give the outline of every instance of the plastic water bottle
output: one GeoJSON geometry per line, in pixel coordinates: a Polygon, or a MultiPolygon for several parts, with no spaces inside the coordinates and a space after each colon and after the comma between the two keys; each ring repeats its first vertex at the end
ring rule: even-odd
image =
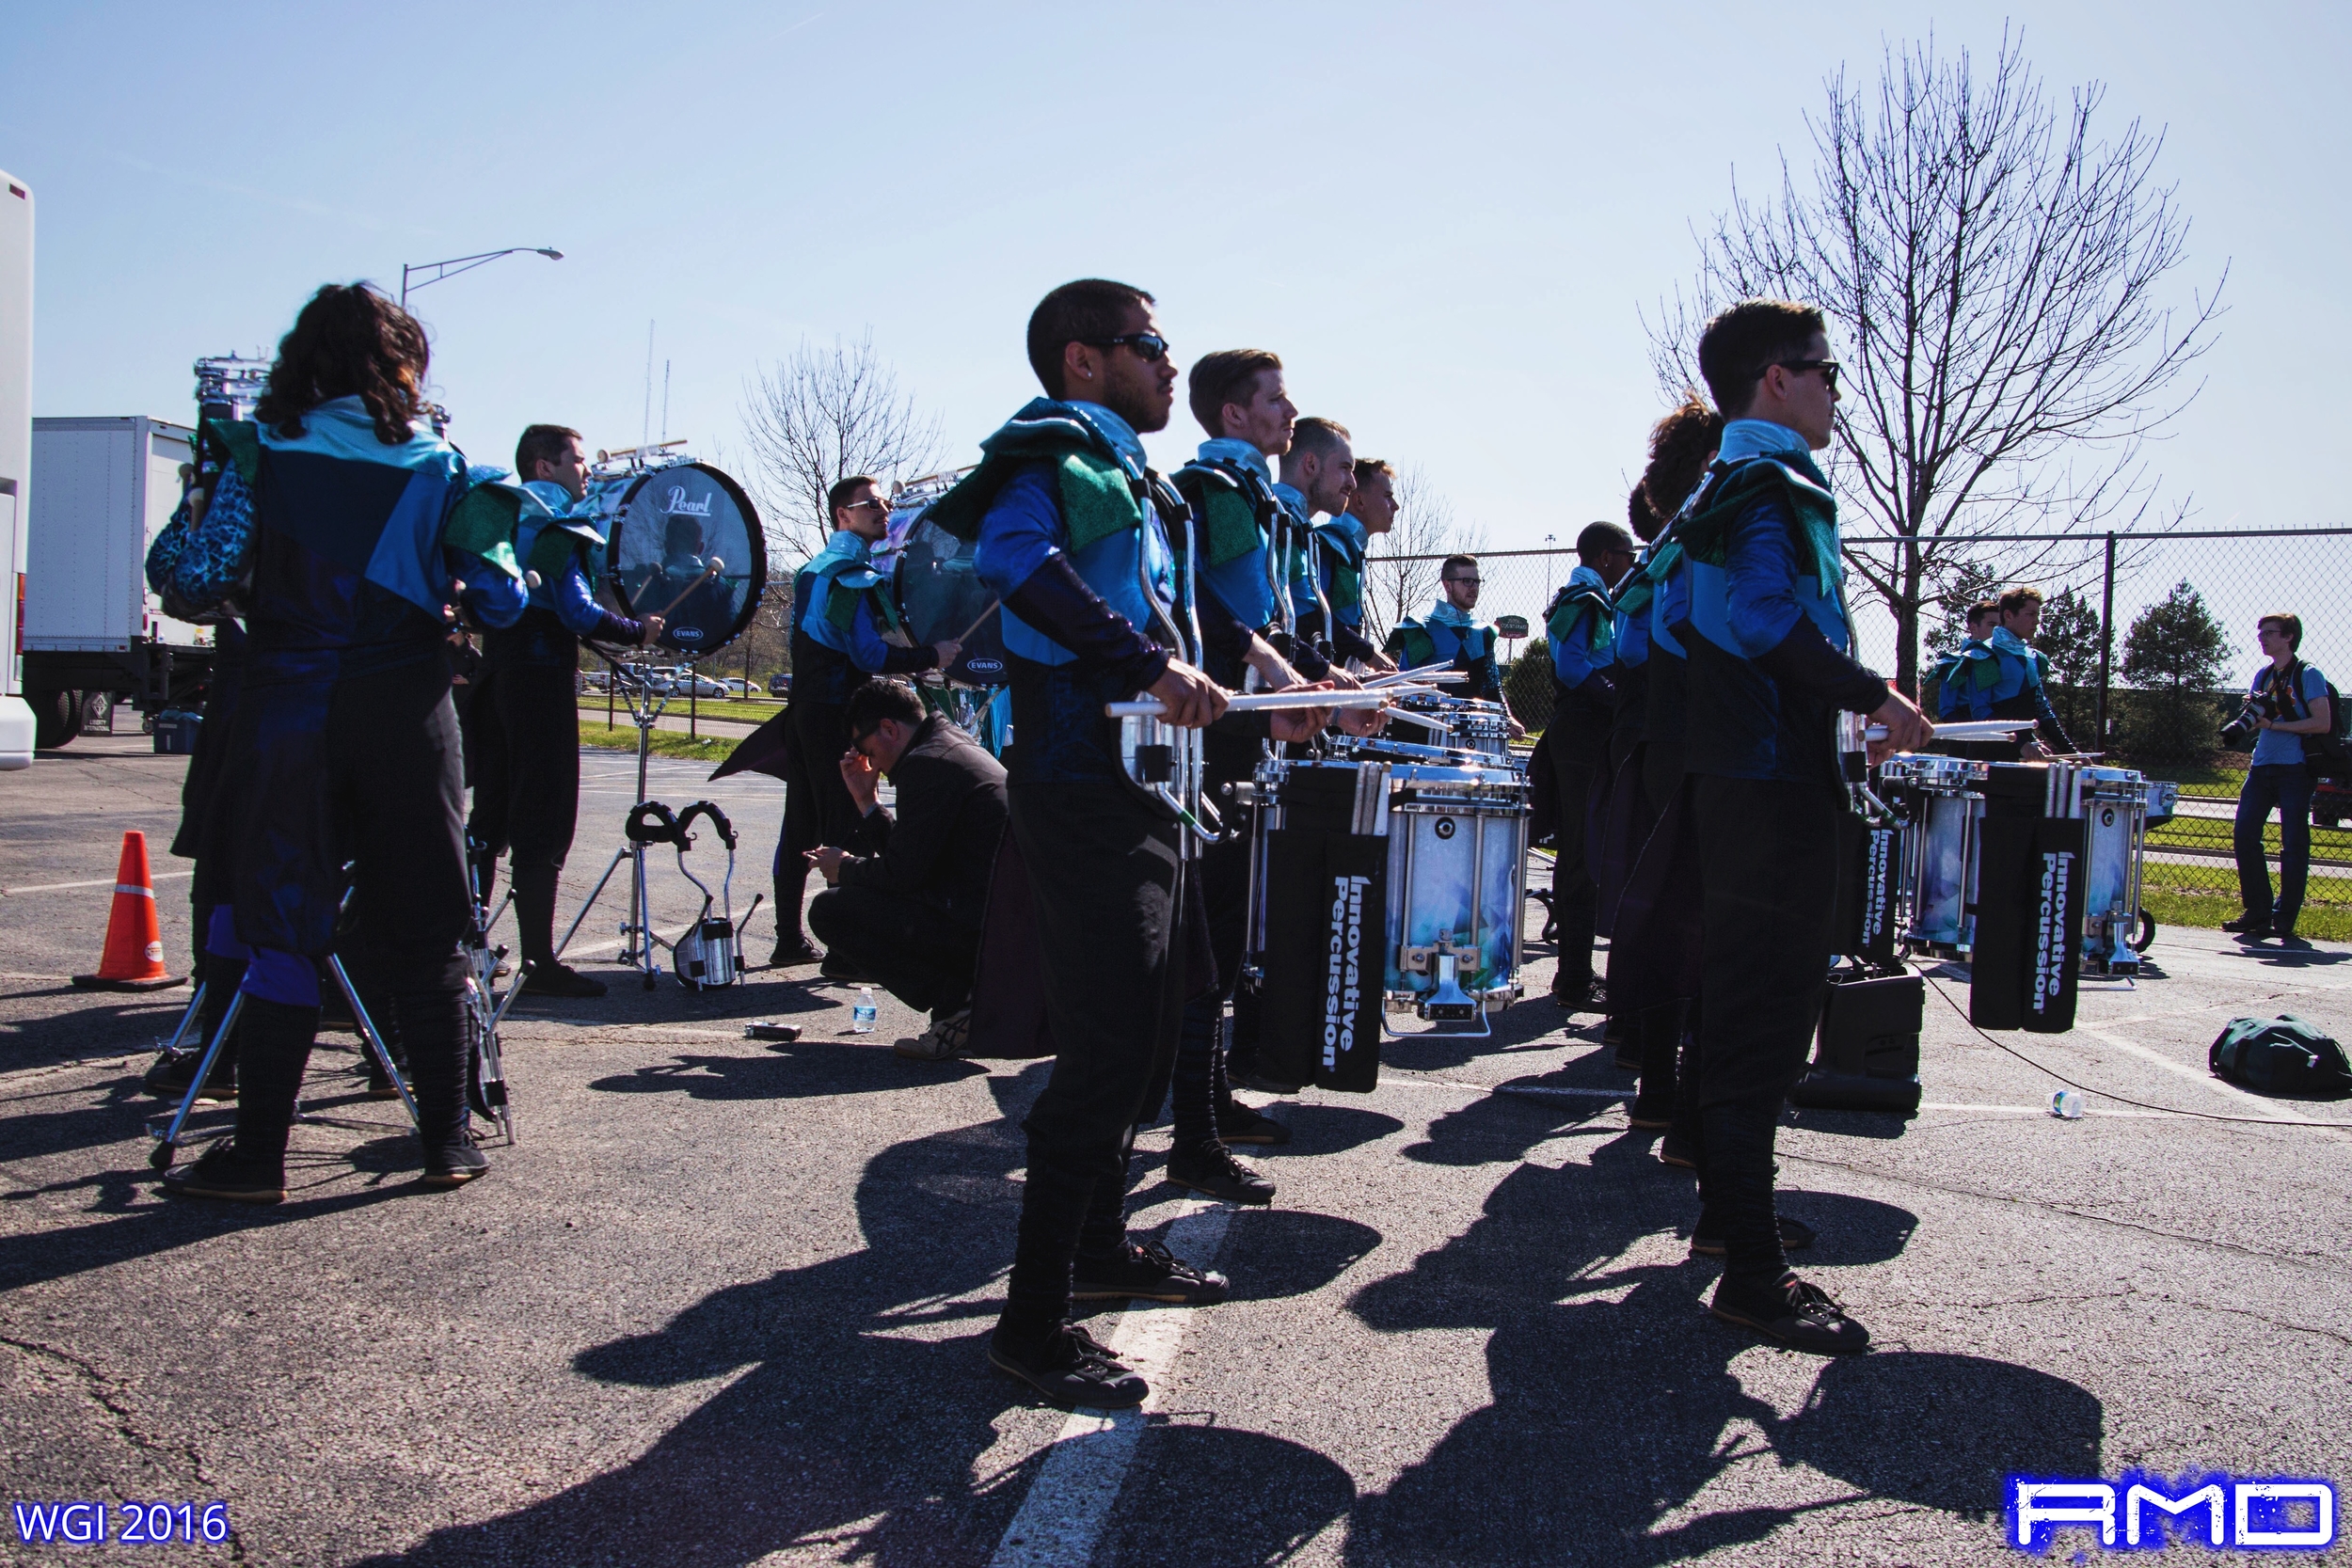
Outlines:
{"type": "Polygon", "coordinates": [[[871,986],[861,988],[853,1006],[850,1033],[870,1033],[876,1029],[878,1014],[877,1003],[871,986]]]}
{"type": "Polygon", "coordinates": [[[2081,1119],[2084,1115],[2084,1101],[2081,1092],[2071,1088],[2065,1088],[2054,1092],[2051,1097],[2050,1115],[2060,1119],[2081,1119]]]}

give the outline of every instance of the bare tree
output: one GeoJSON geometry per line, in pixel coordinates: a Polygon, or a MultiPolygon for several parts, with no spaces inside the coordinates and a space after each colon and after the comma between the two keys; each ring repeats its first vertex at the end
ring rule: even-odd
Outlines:
{"type": "Polygon", "coordinates": [[[2223,275],[2210,293],[2168,304],[2167,279],[2185,260],[2188,227],[2169,187],[2153,182],[2163,136],[2134,120],[2105,140],[2091,132],[2105,88],[2084,85],[2061,113],[2007,34],[1988,79],[1975,72],[1968,54],[1939,58],[1932,42],[1885,54],[1874,93],[1836,77],[1822,119],[1808,118],[1819,167],[1803,191],[1783,155],[1778,198],[1755,204],[1738,192],[1702,247],[1695,299],[1676,298],[1651,331],[1654,365],[1670,394],[1694,380],[1696,331],[1712,309],[1740,297],[1780,296],[1820,305],[1845,369],[1831,472],[1850,523],[1859,515],[1902,539],[1899,546],[1849,553],[1858,575],[1897,618],[1899,684],[1916,689],[1920,613],[1974,564],[2014,578],[2078,555],[2087,545],[1995,542],[1985,535],[2040,531],[2082,535],[2148,518],[2156,485],[2141,444],[2180,413],[2199,389],[2182,379],[2213,341],[2223,275]]]}
{"type": "Polygon", "coordinates": [[[1374,541],[1365,570],[1364,609],[1370,641],[1380,643],[1398,622],[1425,609],[1436,596],[1444,555],[1474,552],[1484,545],[1484,529],[1459,523],[1450,501],[1438,493],[1424,468],[1417,464],[1394,483],[1398,512],[1391,531],[1374,541]]]}
{"type": "Polygon", "coordinates": [[[824,499],[831,485],[853,474],[868,474],[884,481],[918,475],[935,465],[943,444],[940,421],[918,416],[912,398],[900,396],[894,372],[876,356],[869,332],[855,343],[818,349],[803,341],[789,357],[757,371],[746,386],[741,416],[753,466],[751,480],[780,569],[820,550],[832,529],[824,499]]]}

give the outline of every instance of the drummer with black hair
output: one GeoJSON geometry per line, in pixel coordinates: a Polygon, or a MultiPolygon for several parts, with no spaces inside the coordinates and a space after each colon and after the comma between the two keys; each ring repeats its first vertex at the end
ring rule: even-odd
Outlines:
{"type": "MultiPolygon", "coordinates": [[[[785,721],[783,772],[787,786],[786,813],[773,868],[777,942],[770,960],[771,968],[803,965],[824,958],[803,932],[803,896],[810,869],[803,854],[821,846],[851,843],[861,815],[840,777],[838,760],[850,746],[845,707],[853,693],[875,675],[911,673],[952,665],[961,653],[960,642],[909,645],[888,579],[872,567],[871,550],[887,533],[889,506],[877,479],[860,474],[840,480],[827,492],[828,512],[834,529],[824,548],[801,569],[794,580],[790,650],[792,688],[785,721]]],[[[845,965],[827,965],[827,978],[857,978],[845,965]]]]}
{"type": "MultiPolygon", "coordinates": [[[[1000,597],[1015,721],[1008,794],[1010,829],[1029,881],[1047,1014],[1057,1053],[1052,1075],[1025,1119],[1028,1144],[1018,1238],[1004,1312],[990,1340],[991,1363],[1060,1404],[1115,1408],[1141,1403],[1147,1386],[1069,1318],[1073,1300],[1132,1299],[1200,1306],[1225,1299],[1227,1280],[1126,1234],[1126,1184],[1136,1122],[1167,1082],[1184,1006],[1186,865],[1176,821],[1123,769],[1118,727],[1104,705],[1149,692],[1179,729],[1217,722],[1231,693],[1180,655],[1178,579],[1167,525],[1185,505],[1146,464],[1141,434],[1166,428],[1178,372],[1143,290],[1092,278],[1053,290],[1029,318],[1028,358],[1045,391],[982,444],[985,461],[928,515],[955,537],[977,540],[977,573],[1000,597]]],[[[1320,729],[1327,712],[1233,719],[1257,734],[1304,738],[1320,729]]]]}
{"type": "Polygon", "coordinates": [[[631,621],[597,604],[583,555],[596,538],[593,523],[573,514],[587,490],[588,465],[580,433],[564,426],[533,423],[522,433],[515,453],[521,502],[516,521],[515,552],[539,578],[520,620],[509,628],[485,630],[471,695],[464,709],[466,758],[475,793],[468,831],[482,898],[489,900],[499,854],[508,852],[526,993],[588,999],[605,994],[605,985],[559,962],[552,931],[558,883],[577,826],[580,744],[576,684],[581,639],[624,645],[651,643],[665,625],[658,614],[631,621]]]}

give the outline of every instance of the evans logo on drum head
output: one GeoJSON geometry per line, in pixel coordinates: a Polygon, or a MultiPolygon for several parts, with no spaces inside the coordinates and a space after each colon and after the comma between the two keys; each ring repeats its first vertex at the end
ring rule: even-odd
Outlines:
{"type": "Polygon", "coordinates": [[[976,673],[990,674],[1001,673],[1005,667],[1001,660],[990,657],[972,657],[962,661],[965,668],[976,673]]]}
{"type": "Polygon", "coordinates": [[[1453,817],[1440,817],[1433,824],[1433,831],[1439,839],[1451,839],[1456,832],[1456,823],[1453,817]]]}

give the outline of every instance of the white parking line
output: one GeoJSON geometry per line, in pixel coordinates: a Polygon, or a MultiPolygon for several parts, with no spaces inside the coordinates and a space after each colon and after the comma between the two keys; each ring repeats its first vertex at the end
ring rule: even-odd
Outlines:
{"type": "MultiPolygon", "coordinates": [[[[1084,1568],[1091,1560],[1149,1421],[1168,1392],[1168,1378],[1198,1307],[1158,1307],[1126,1311],[1109,1347],[1118,1359],[1149,1381],[1152,1390],[1141,1407],[1112,1413],[1076,1411],[1066,1418],[993,1558],[989,1568],[1084,1568]]],[[[1224,1239],[1232,1210],[1221,1204],[1205,1204],[1175,1221],[1166,1242],[1172,1252],[1201,1268],[1212,1267],[1224,1239]]]]}
{"type": "MultiPolygon", "coordinates": [[[[98,879],[0,888],[0,896],[13,896],[26,894],[117,886],[119,881],[114,876],[98,879]]],[[[156,882],[192,877],[193,870],[152,873],[151,880],[156,882]]]]}

